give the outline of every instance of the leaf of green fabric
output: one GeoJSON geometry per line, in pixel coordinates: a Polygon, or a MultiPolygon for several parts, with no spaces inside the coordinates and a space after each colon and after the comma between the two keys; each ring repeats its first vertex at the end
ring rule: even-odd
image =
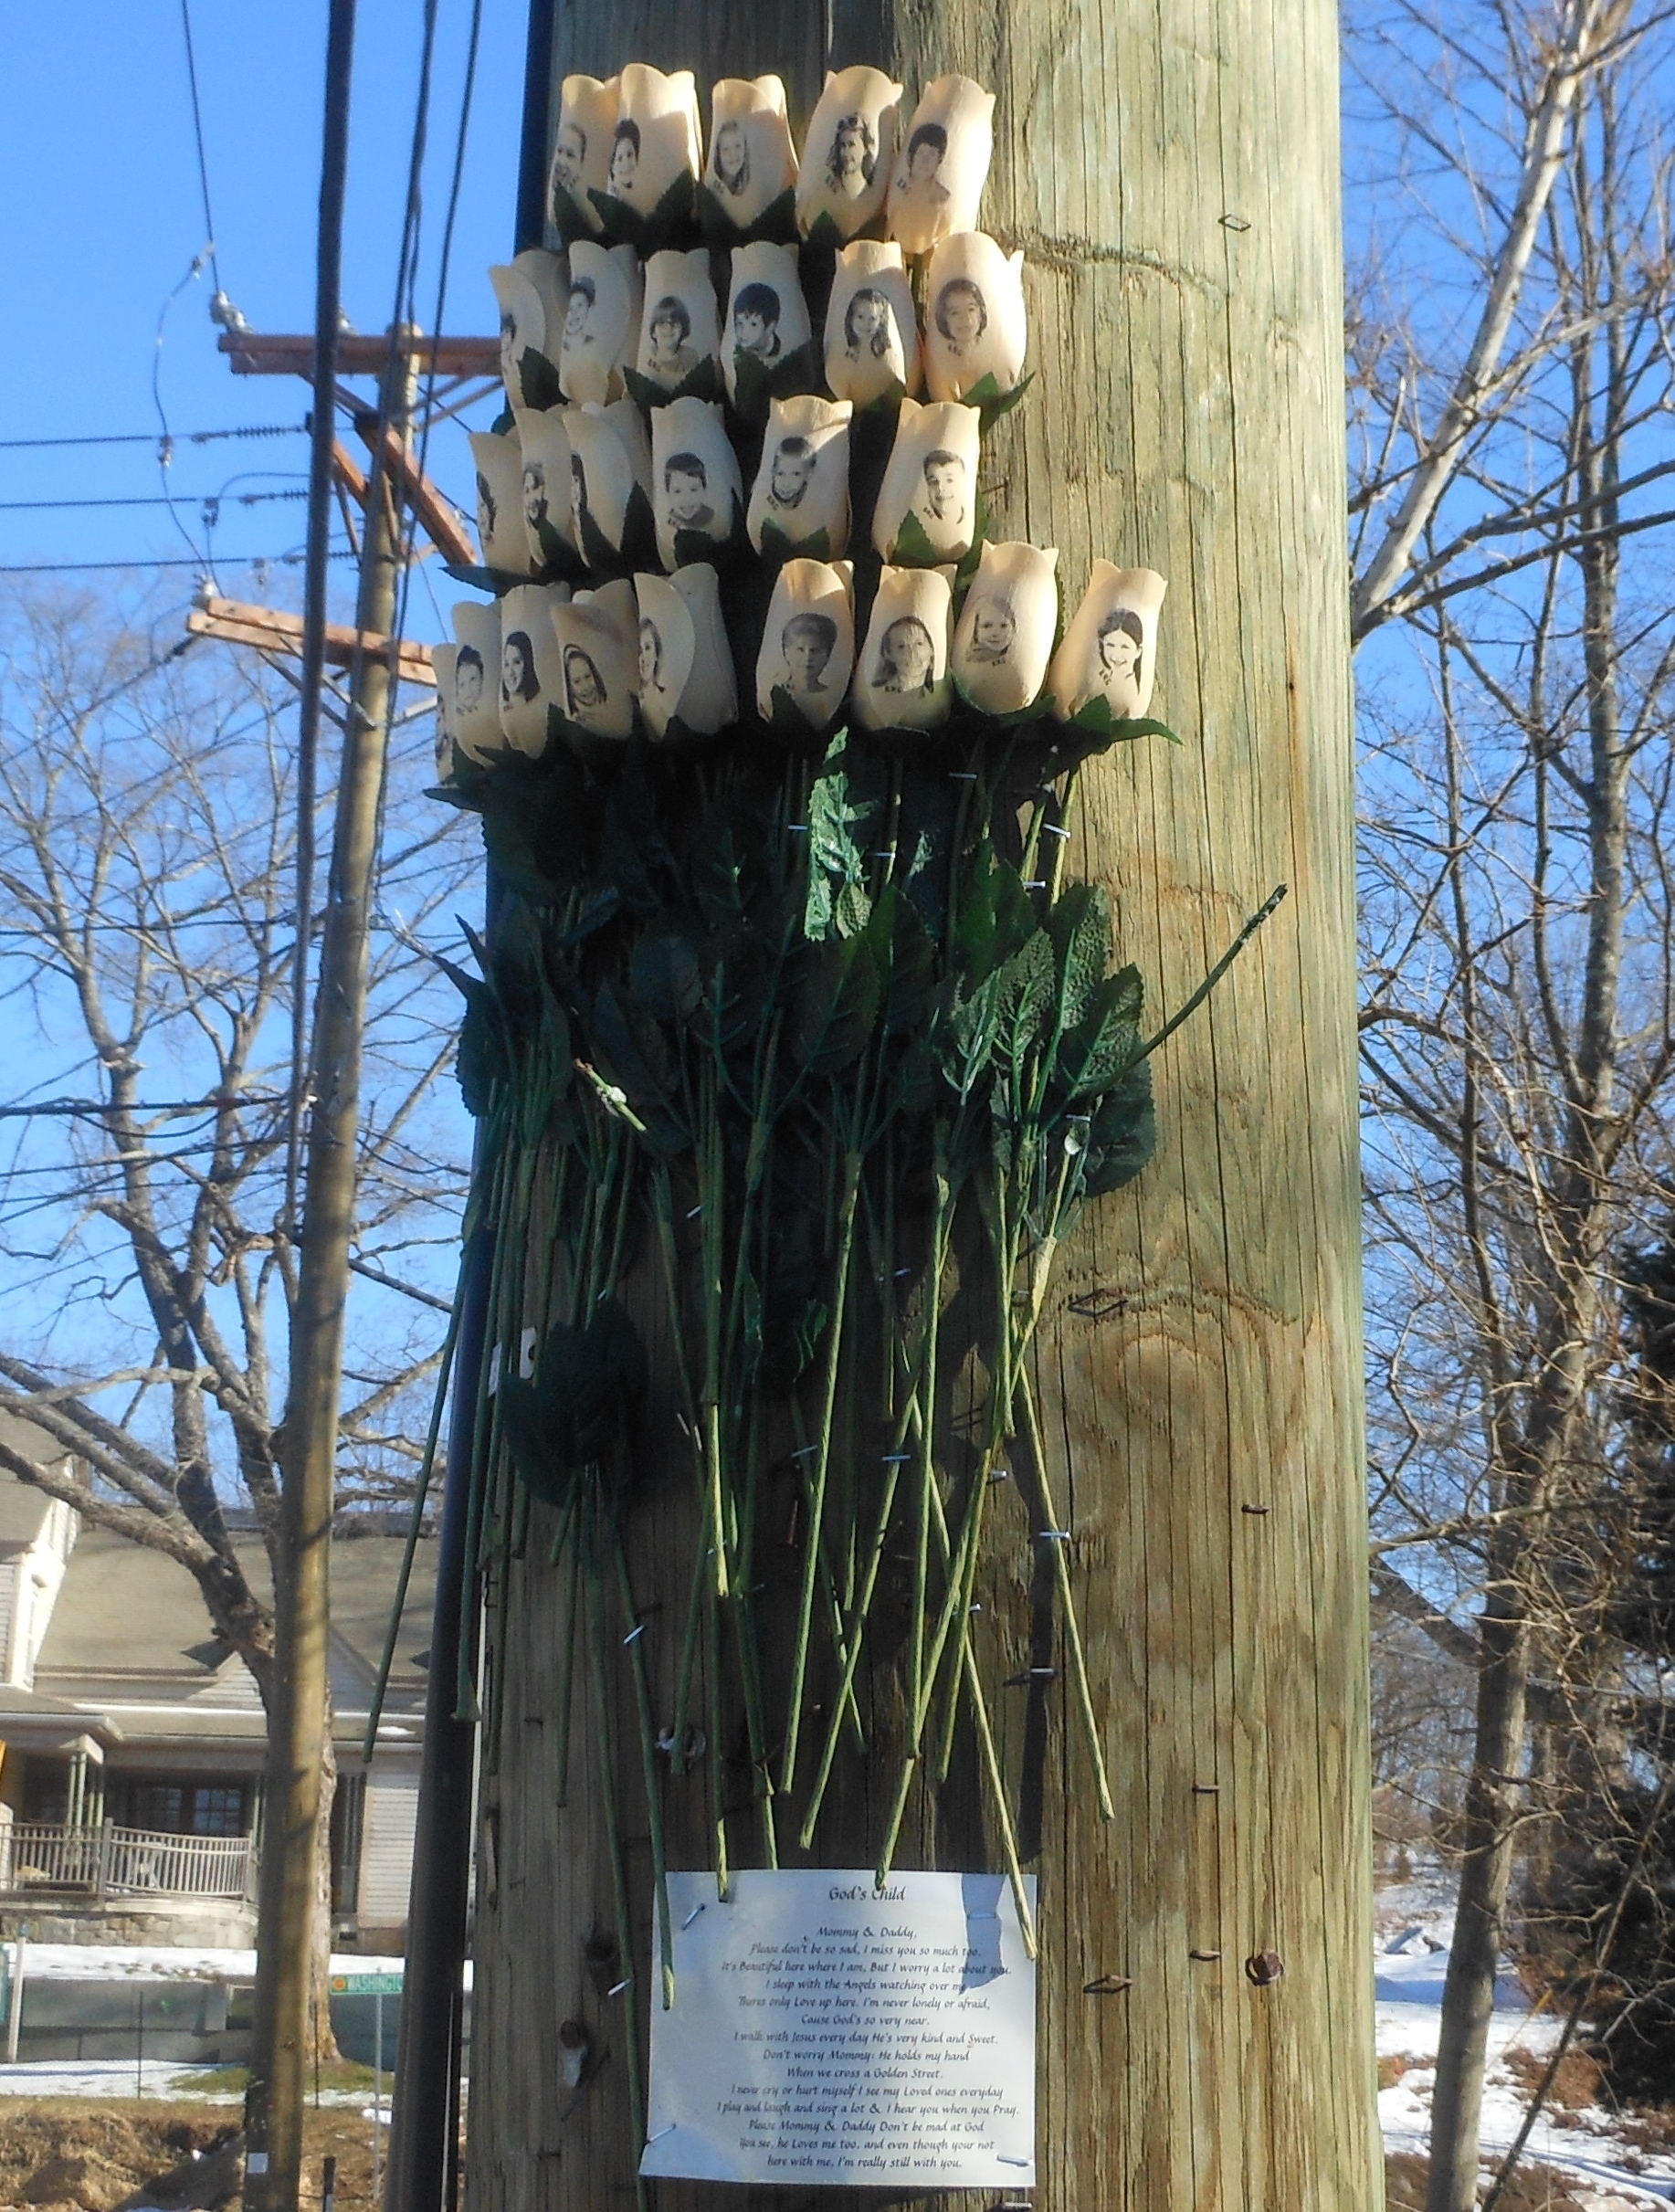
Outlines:
{"type": "Polygon", "coordinates": [[[859,1057],[871,1034],[879,1010],[881,982],[867,938],[858,935],[806,947],[798,963],[788,1042],[794,1065],[816,1076],[829,1077],[839,1073],[859,1057]]]}

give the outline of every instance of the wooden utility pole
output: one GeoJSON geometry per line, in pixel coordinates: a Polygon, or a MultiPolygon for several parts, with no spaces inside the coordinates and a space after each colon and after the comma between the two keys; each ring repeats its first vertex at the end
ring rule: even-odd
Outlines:
{"type": "MultiPolygon", "coordinates": [[[[358,1122],[371,910],[395,676],[389,655],[362,651],[352,661],[309,1073],[311,1105],[300,1273],[290,1337],[290,1369],[284,1431],[279,1552],[289,1602],[276,1608],[275,1696],[269,1716],[259,1941],[265,1978],[251,2071],[250,2141],[268,2159],[248,2186],[252,2201],[279,2212],[297,2204],[319,1880],[318,1841],[324,1759],[329,1752],[329,1562],[345,1311],[356,1203],[358,1122]]],[[[355,629],[386,640],[394,634],[406,546],[395,495],[375,469],[367,507],[355,629]]],[[[397,439],[404,439],[415,394],[412,352],[398,343],[389,350],[381,410],[397,439]]]]}
{"type": "MultiPolygon", "coordinates": [[[[800,124],[827,67],[875,61],[909,87],[960,70],[998,93],[985,227],[1027,256],[1037,385],[985,454],[993,534],[1055,545],[1072,597],[1096,554],[1169,575],[1156,706],[1185,743],[1122,747],[1085,771],[1070,871],[1110,887],[1122,955],[1142,964],[1153,1006],[1178,1006],[1274,883],[1292,895],[1206,1007],[1158,1057],[1159,1154],[1133,1186],[1093,1207],[1059,1270],[1034,1362],[1057,1494],[1075,1532],[1079,1602],[1117,1817],[1101,1822],[1069,1715],[1051,1705],[1031,1862],[1039,1878],[1038,2205],[1075,2212],[1373,2212],[1383,2199],[1374,2085],[1354,1038],[1352,714],[1346,595],[1336,11],[1331,0],[1251,8],[1243,0],[972,9],[942,0],[738,6],[726,0],[579,0],[560,17],[552,71],[610,74],[637,58],[714,78],[779,71],[800,124]]],[[[644,1969],[651,1938],[647,1859],[629,1851],[638,1959],[611,1957],[612,1906],[590,1730],[574,1731],[566,1809],[553,1802],[563,1597],[538,1525],[510,1574],[497,1669],[498,1769],[485,1776],[477,1912],[469,2189],[479,2212],[585,2212],[633,2201],[621,1975],[644,1969]]],[[[633,1574],[658,1713],[670,1710],[692,1531],[672,1528],[682,1476],[642,1467],[648,1504],[630,1525],[633,1574]]],[[[890,1662],[880,1656],[870,1688],[882,1734],[828,1799],[822,1863],[871,1866],[888,1811],[890,1662]]],[[[917,1803],[900,1863],[958,1869],[996,1863],[974,1794],[917,1803]]],[[[666,1789],[670,1864],[709,1864],[700,1777],[666,1789]]],[[[1027,1545],[985,1588],[1006,1637],[1028,1633],[1027,1545]]],[[[658,2182],[658,2208],[718,2202],[712,2190],[658,2182]]],[[[631,1682],[622,1670],[618,1742],[634,1743],[631,1682]]],[[[653,1335],[654,1398],[671,1351],[653,1335]]],[[[811,2200],[754,2188],[758,2207],[811,2200]]]]}

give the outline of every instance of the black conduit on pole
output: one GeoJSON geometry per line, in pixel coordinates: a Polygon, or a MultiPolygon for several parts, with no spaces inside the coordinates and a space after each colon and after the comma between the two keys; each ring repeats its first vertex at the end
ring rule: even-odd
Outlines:
{"type": "MultiPolygon", "coordinates": [[[[479,1227],[465,1252],[437,1558],[437,1593],[427,1676],[424,1737],[415,1838],[401,2028],[385,2201],[388,2212],[455,2212],[458,2198],[458,2143],[471,1833],[474,1725],[456,1716],[456,1689],[461,1644],[476,1634],[475,1595],[462,1590],[476,1407],[485,1351],[493,1254],[492,1228],[479,1227]]],[[[541,244],[543,232],[553,0],[530,0],[513,250],[541,244]]],[[[491,940],[500,895],[491,872],[485,890],[488,932],[491,940]]]]}

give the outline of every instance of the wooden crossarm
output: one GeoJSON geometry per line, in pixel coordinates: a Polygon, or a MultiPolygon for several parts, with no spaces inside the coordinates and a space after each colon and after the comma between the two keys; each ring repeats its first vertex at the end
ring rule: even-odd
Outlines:
{"type": "MultiPolygon", "coordinates": [[[[215,597],[187,614],[187,633],[299,657],[303,651],[304,624],[300,616],[258,606],[215,597]]],[[[327,624],[325,635],[326,663],[338,669],[350,667],[358,647],[364,654],[389,658],[392,640],[374,633],[360,633],[349,626],[327,624]]],[[[427,645],[405,639],[399,645],[396,671],[402,680],[431,687],[436,682],[427,645]]]]}

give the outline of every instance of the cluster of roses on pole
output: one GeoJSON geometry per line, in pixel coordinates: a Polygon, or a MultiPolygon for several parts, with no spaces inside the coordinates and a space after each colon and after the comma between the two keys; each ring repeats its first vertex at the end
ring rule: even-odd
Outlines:
{"type": "MultiPolygon", "coordinates": [[[[1148,1034],[1139,973],[1113,962],[1108,893],[1067,874],[1078,775],[1090,753],[1149,734],[1163,577],[1100,559],[1065,621],[1055,551],[987,536],[983,491],[988,442],[1027,384],[1024,263],[980,227],[994,98],[966,78],[938,78],[917,100],[869,66],[830,74],[796,148],[778,78],[714,85],[704,138],[693,77],[634,64],[608,81],[565,79],[551,168],[551,221],[562,243],[495,269],[508,412],[473,443],[483,556],[450,645],[436,648],[442,798],[479,813],[503,897],[477,974],[450,968],[467,1000],[459,1076],[484,1129],[473,1208],[496,1229],[492,1355],[479,1395],[467,1570],[500,1621],[542,1501],[542,1552],[563,1579],[558,1791],[569,1788],[572,1716],[594,1732],[625,1960],[631,1957],[635,1880],[621,1837],[648,1832],[666,2003],[671,2000],[664,1826],[670,1789],[702,1788],[713,1870],[814,1849],[838,1762],[876,1742],[869,1669],[883,1648],[901,1687],[875,1841],[880,1880],[899,1850],[912,1795],[970,1762],[1030,1941],[1001,1676],[1031,1701],[1061,1699],[1101,1810],[1111,1808],[1080,1624],[1075,1533],[1060,1517],[1029,1358],[1060,1249],[1086,1203],[1141,1172],[1155,1143],[1148,1057],[1217,978],[1148,1034]],[[685,1606],[639,1609],[632,1533],[671,1480],[690,1484],[681,1511],[657,1519],[690,1544],[685,1606]],[[996,1569],[1049,1599],[1051,1659],[985,1610],[977,1590],[996,1569]],[[660,1307],[674,1371],[648,1387],[645,1315],[660,1307]],[[617,1684],[637,1717],[637,1757],[616,1760],[617,1684]]],[[[484,1670],[458,1685],[494,1759],[505,1677],[491,1631],[484,1670]]]]}

